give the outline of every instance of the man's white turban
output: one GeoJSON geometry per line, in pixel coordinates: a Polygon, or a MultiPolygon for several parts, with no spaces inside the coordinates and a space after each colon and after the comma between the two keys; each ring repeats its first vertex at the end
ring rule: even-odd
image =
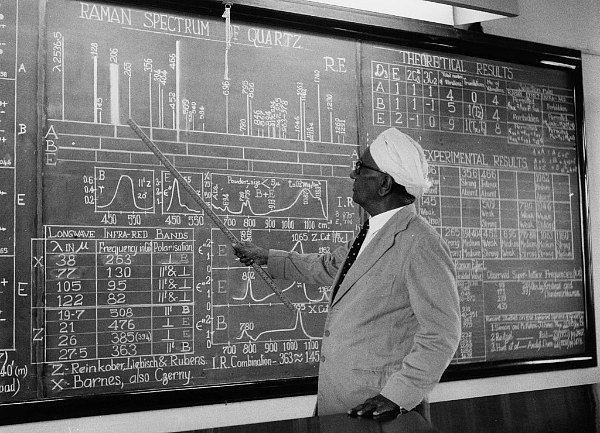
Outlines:
{"type": "Polygon", "coordinates": [[[396,183],[404,186],[409,193],[416,197],[423,195],[431,187],[431,183],[428,178],[428,165],[422,148],[417,142],[407,135],[395,128],[389,128],[381,133],[370,146],[370,151],[371,155],[378,166],[382,171],[390,175],[396,183]]]}

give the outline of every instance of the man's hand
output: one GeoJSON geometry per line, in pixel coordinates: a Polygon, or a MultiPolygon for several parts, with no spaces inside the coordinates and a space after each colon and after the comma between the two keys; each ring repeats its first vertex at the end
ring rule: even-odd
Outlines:
{"type": "Polygon", "coordinates": [[[240,262],[247,266],[251,266],[254,263],[261,265],[266,265],[268,261],[268,250],[257,246],[250,242],[242,242],[240,243],[231,244],[234,250],[234,254],[239,258],[240,262]]]}
{"type": "Polygon", "coordinates": [[[346,412],[351,416],[373,417],[374,419],[389,418],[395,418],[401,411],[400,407],[390,400],[380,394],[368,399],[363,403],[346,412]]]}

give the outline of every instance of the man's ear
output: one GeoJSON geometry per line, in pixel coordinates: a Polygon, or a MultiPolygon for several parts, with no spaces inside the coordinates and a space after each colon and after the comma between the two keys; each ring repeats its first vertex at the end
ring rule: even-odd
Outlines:
{"type": "Polygon", "coordinates": [[[378,192],[379,196],[383,197],[384,196],[390,193],[393,187],[394,183],[393,178],[388,174],[384,174],[381,178],[379,187],[378,192]]]}

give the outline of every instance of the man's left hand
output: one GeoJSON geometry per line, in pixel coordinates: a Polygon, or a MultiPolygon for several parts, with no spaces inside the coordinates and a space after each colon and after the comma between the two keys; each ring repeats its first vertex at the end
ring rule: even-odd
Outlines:
{"type": "Polygon", "coordinates": [[[363,403],[351,409],[347,413],[351,416],[372,417],[376,419],[384,417],[396,417],[400,412],[400,407],[390,400],[380,394],[368,399],[363,403]]]}

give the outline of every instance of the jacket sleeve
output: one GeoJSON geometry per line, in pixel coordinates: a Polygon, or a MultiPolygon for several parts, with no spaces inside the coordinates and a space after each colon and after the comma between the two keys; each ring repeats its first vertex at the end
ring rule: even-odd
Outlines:
{"type": "Polygon", "coordinates": [[[442,374],[449,364],[459,344],[461,333],[460,309],[455,267],[451,259],[449,249],[442,239],[432,236],[424,236],[417,241],[404,270],[404,276],[409,295],[411,307],[418,321],[418,327],[411,350],[402,363],[401,369],[392,374],[381,391],[382,395],[409,411],[425,399],[439,381],[442,374]]]}
{"type": "Polygon", "coordinates": [[[348,251],[347,245],[339,247],[331,253],[321,254],[301,254],[294,252],[289,252],[278,250],[269,249],[268,266],[269,272],[273,278],[315,284],[331,285],[333,282],[338,270],[344,261],[348,251]]]}

